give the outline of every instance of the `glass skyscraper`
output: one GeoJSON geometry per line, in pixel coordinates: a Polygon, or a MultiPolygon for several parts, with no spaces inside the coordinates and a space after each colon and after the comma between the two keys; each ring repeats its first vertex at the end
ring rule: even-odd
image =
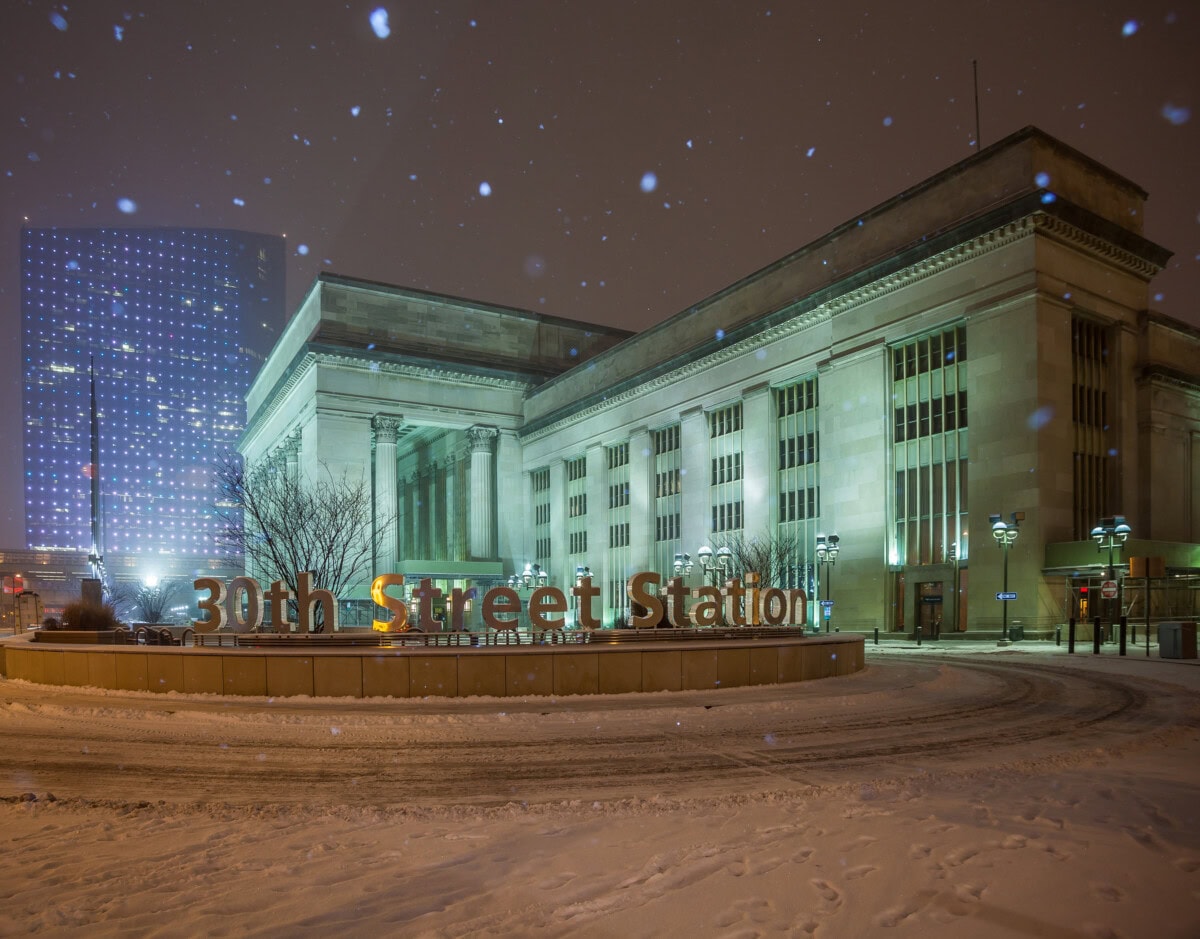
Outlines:
{"type": "Polygon", "coordinates": [[[179,228],[25,228],[22,236],[23,391],[26,546],[31,549],[91,549],[90,368],[94,370],[99,418],[101,551],[130,555],[215,556],[221,553],[212,540],[218,526],[212,461],[223,451],[232,450],[245,424],[244,395],[284,324],[284,241],[280,237],[219,229],[179,228]]]}

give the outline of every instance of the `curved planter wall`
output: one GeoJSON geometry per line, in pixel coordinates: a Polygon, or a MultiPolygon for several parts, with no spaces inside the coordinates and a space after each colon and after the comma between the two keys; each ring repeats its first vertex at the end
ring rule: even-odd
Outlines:
{"type": "Polygon", "coordinates": [[[84,686],[117,690],[267,696],[393,697],[566,695],[695,690],[795,682],[850,674],[864,668],[864,639],[857,635],[833,635],[804,638],[659,642],[608,647],[596,645],[425,649],[359,648],[276,650],[170,647],[70,645],[31,641],[24,635],[4,642],[4,673],[11,678],[49,685],[84,686]]]}

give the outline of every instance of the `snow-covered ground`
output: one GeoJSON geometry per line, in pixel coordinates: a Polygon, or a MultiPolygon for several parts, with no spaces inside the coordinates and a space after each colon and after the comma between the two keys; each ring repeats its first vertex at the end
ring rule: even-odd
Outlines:
{"type": "Polygon", "coordinates": [[[944,644],[867,646],[868,668],[856,676],[794,686],[567,699],[277,700],[97,692],[0,681],[0,935],[275,936],[827,936],[1200,937],[1200,666],[1136,655],[1070,656],[1048,644],[944,644]]]}

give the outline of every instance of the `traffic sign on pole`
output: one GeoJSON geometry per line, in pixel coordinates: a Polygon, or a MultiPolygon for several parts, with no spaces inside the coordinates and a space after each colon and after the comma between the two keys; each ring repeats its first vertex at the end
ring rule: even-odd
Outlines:
{"type": "Polygon", "coordinates": [[[1015,600],[1019,597],[1016,592],[998,592],[995,599],[1003,601],[1015,600]]]}
{"type": "Polygon", "coordinates": [[[1101,590],[1102,599],[1115,599],[1118,595],[1118,585],[1116,581],[1112,580],[1107,580],[1102,583],[1101,590]]]}

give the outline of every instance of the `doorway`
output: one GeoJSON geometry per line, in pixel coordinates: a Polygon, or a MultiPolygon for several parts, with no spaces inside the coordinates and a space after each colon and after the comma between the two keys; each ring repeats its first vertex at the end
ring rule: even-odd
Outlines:
{"type": "Polygon", "coordinates": [[[923,582],[919,584],[919,594],[917,606],[917,621],[923,638],[939,640],[942,626],[943,608],[943,582],[923,582]]]}

